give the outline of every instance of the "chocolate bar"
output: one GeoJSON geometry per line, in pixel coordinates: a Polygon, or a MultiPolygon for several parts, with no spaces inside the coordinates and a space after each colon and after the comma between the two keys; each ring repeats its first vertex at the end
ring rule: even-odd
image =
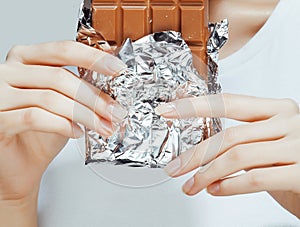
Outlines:
{"type": "Polygon", "coordinates": [[[218,66],[217,62],[219,51],[228,38],[228,21],[224,19],[221,23],[209,24],[209,38],[206,43],[205,14],[208,4],[201,4],[199,9],[199,1],[183,0],[160,0],[152,0],[111,1],[98,1],[91,4],[91,0],[84,0],[79,17],[77,40],[95,48],[115,54],[129,66],[120,76],[111,78],[93,71],[79,68],[80,77],[108,94],[127,109],[128,115],[118,127],[120,127],[113,136],[107,139],[95,132],[86,128],[86,164],[93,162],[105,162],[134,167],[148,166],[157,168],[165,166],[169,161],[197,143],[222,130],[220,119],[215,118],[175,120],[171,122],[156,115],[154,109],[159,104],[168,102],[178,98],[220,93],[221,89],[217,79],[218,75],[218,66]],[[190,50],[178,32],[160,30],[176,30],[180,31],[193,49],[200,49],[198,57],[192,56],[190,50]],[[207,61],[196,61],[204,63],[205,73],[195,70],[195,63],[194,59],[207,59],[207,61]],[[187,14],[186,8],[192,11],[196,9],[204,15],[204,19],[197,22],[193,13],[187,14]],[[202,26],[200,30],[194,31],[192,27],[185,27],[186,23],[202,26]],[[158,20],[166,22],[160,24],[155,21],[156,15],[161,15],[158,20]],[[152,32],[157,28],[159,32],[144,36],[144,33],[152,32]],[[125,21],[127,9],[132,18],[125,21]],[[117,50],[113,50],[108,42],[115,46],[121,46],[117,50]],[[139,39],[136,43],[126,38],[127,36],[133,40],[139,39]],[[168,14],[166,14],[165,9],[170,9],[168,14]],[[148,20],[140,21],[147,16],[148,20]],[[164,19],[172,16],[172,20],[164,19]],[[189,120],[199,121],[201,122],[190,122],[189,120]],[[121,45],[123,37],[125,42],[121,45]],[[182,21],[186,21],[184,27],[182,21]],[[202,80],[206,76],[207,81],[202,80]],[[158,10],[163,8],[163,12],[158,10]],[[98,19],[94,14],[98,14],[98,19]],[[134,21],[138,25],[133,25],[134,21]]]}
{"type": "Polygon", "coordinates": [[[208,0],[92,0],[92,8],[93,12],[92,21],[92,25],[103,37],[111,46],[120,46],[125,38],[130,38],[134,41],[148,34],[169,30],[181,32],[183,38],[188,44],[194,55],[198,56],[200,60],[206,64],[206,43],[208,36],[208,0]]]}

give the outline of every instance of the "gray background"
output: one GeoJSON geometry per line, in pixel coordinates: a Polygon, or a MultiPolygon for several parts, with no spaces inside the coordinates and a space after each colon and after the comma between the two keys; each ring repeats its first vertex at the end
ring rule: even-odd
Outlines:
{"type": "MultiPolygon", "coordinates": [[[[181,181],[168,182],[167,186],[156,187],[140,190],[135,190],[117,187],[99,178],[83,165],[83,159],[78,152],[74,154],[77,144],[72,142],[62,152],[56,161],[52,163],[44,180],[46,182],[42,186],[42,191],[39,218],[39,226],[61,226],[66,227],[87,226],[85,219],[95,224],[101,222],[102,226],[164,226],[190,227],[207,226],[235,226],[227,223],[244,223],[238,226],[259,226],[254,224],[266,220],[274,220],[267,226],[273,226],[277,222],[278,226],[288,226],[279,224],[275,219],[280,217],[283,221],[294,223],[289,215],[284,213],[278,205],[276,209],[268,210],[270,204],[264,204],[265,195],[261,193],[255,197],[250,195],[222,198],[214,198],[207,195],[203,192],[192,198],[184,197],[180,190],[181,181]],[[90,207],[91,201],[82,196],[90,190],[90,185],[98,184],[102,191],[97,196],[101,203],[96,204],[99,213],[91,212],[90,207]],[[249,220],[248,216],[252,217],[259,212],[262,214],[254,220],[249,220]],[[87,185],[79,184],[77,179],[84,179],[87,185]],[[245,216],[236,215],[235,220],[231,220],[234,214],[244,214],[245,216]],[[116,195],[122,198],[121,204],[116,195]],[[65,160],[71,160],[67,166],[65,160]],[[60,185],[56,182],[68,182],[60,185]],[[141,206],[144,200],[148,202],[141,206]],[[221,221],[226,220],[227,225],[221,221]],[[70,177],[71,173],[76,177],[70,177]],[[232,215],[227,218],[228,213],[232,215]],[[78,190],[73,190],[76,186],[78,190]],[[245,211],[249,211],[248,215],[245,211]]],[[[7,53],[12,46],[20,44],[30,44],[61,40],[71,40],[75,38],[78,12],[81,0],[26,0],[8,1],[0,0],[0,16],[1,20],[0,43],[0,57],[3,62],[7,53]]]]}
{"type": "Polygon", "coordinates": [[[9,1],[1,0],[0,11],[1,26],[0,35],[0,58],[2,63],[4,61],[7,53],[12,46],[20,44],[31,44],[50,41],[63,40],[69,40],[74,39],[77,25],[77,21],[76,20],[81,0],[25,0],[9,1]]]}

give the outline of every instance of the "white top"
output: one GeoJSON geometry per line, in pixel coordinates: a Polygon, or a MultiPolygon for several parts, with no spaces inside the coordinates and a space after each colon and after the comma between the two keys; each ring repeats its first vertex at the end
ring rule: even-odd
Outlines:
{"type": "MultiPolygon", "coordinates": [[[[227,197],[212,197],[204,191],[193,197],[187,197],[180,190],[187,176],[177,179],[168,181],[152,187],[134,189],[110,183],[97,175],[91,168],[84,165],[84,157],[78,148],[83,146],[83,139],[76,142],[72,140],[49,167],[44,176],[41,186],[39,202],[39,227],[77,227],[86,226],[91,227],[95,226],[116,227],[120,226],[127,227],[195,227],[202,226],[206,227],[217,226],[228,227],[239,226],[300,226],[300,221],[281,207],[266,193],[259,193],[227,197]]],[[[282,0],[262,29],[240,50],[220,62],[221,81],[224,92],[253,95],[264,97],[288,97],[300,102],[300,94],[298,90],[300,79],[298,54],[300,50],[298,43],[298,37],[300,37],[300,0],[282,0]]],[[[226,127],[235,123],[227,121],[226,127]]],[[[162,177],[162,171],[156,173],[162,177]]]]}

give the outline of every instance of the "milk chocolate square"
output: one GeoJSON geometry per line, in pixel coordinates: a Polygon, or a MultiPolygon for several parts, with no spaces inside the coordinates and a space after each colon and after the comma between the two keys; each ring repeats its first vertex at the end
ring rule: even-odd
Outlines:
{"type": "Polygon", "coordinates": [[[192,51],[196,56],[200,57],[201,61],[206,62],[206,42],[208,34],[208,1],[206,0],[92,0],[93,13],[92,24],[95,29],[102,34],[105,40],[109,42],[113,46],[120,46],[125,39],[130,38],[134,41],[144,36],[154,32],[158,32],[168,30],[172,30],[180,32],[192,51]]]}

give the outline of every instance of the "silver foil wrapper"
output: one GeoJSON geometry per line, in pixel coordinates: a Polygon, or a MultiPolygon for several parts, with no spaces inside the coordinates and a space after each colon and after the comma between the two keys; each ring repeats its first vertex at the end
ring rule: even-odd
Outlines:
{"type": "Polygon", "coordinates": [[[219,49],[223,46],[228,37],[227,20],[214,24],[210,24],[211,35],[207,44],[208,62],[208,80],[203,79],[205,75],[201,76],[193,66],[193,59],[192,54],[188,46],[182,38],[180,33],[173,31],[165,31],[148,35],[134,42],[128,38],[118,50],[112,51],[99,33],[93,29],[90,23],[91,13],[89,6],[85,3],[80,14],[78,30],[77,41],[81,42],[99,49],[111,52],[120,58],[129,68],[118,77],[113,78],[85,69],[79,68],[80,76],[87,81],[108,94],[122,105],[128,113],[124,120],[116,126],[116,132],[107,139],[95,132],[86,128],[86,164],[93,162],[103,162],[134,167],[162,167],[183,152],[221,130],[221,123],[219,119],[201,118],[169,120],[155,114],[154,109],[160,104],[186,97],[194,97],[211,94],[215,94],[221,92],[221,87],[217,80],[218,72],[218,66],[217,62],[219,49]]]}

